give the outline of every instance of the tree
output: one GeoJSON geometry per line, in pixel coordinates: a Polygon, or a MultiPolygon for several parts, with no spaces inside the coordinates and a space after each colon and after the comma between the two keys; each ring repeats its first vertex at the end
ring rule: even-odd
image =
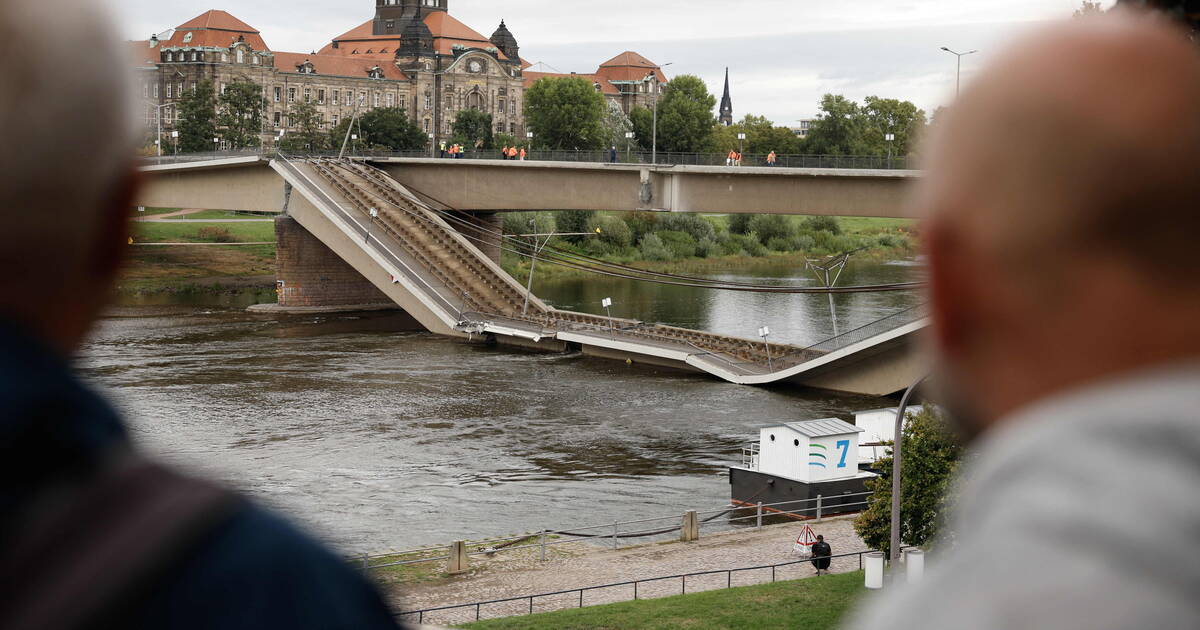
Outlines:
{"type": "Polygon", "coordinates": [[[185,93],[178,106],[178,119],[177,128],[180,133],[179,148],[181,152],[190,153],[215,150],[213,138],[217,137],[217,118],[215,89],[211,81],[203,80],[196,84],[192,90],[185,93]]]}
{"type": "Polygon", "coordinates": [[[256,147],[261,144],[262,116],[265,105],[261,86],[246,78],[242,77],[226,85],[224,91],[219,98],[219,123],[221,127],[221,136],[228,146],[233,149],[256,147]]]}
{"type": "Polygon", "coordinates": [[[912,152],[925,129],[927,122],[925,112],[909,101],[867,96],[860,111],[863,120],[859,128],[865,134],[860,143],[867,148],[867,155],[887,155],[890,151],[892,155],[905,156],[912,152]],[[895,140],[889,145],[885,138],[888,133],[894,134],[895,140]]]}
{"type": "Polygon", "coordinates": [[[527,125],[534,134],[534,143],[538,148],[559,149],[598,149],[603,147],[606,141],[606,133],[602,122],[606,110],[605,99],[588,80],[575,77],[553,78],[548,77],[537,80],[525,93],[525,113],[527,125]]]}
{"type": "MultiPolygon", "coordinates": [[[[555,222],[559,232],[565,233],[576,234],[582,233],[588,231],[588,224],[593,214],[591,211],[581,210],[567,210],[556,213],[555,218],[555,222]]],[[[574,235],[562,237],[569,242],[579,242],[583,240],[583,236],[574,235]]]]}
{"type": "Polygon", "coordinates": [[[285,134],[280,142],[280,148],[287,152],[303,152],[312,153],[329,150],[332,138],[322,130],[323,123],[322,116],[313,104],[308,102],[303,102],[292,107],[288,114],[289,124],[294,130],[285,134]]]}
{"type": "Polygon", "coordinates": [[[626,116],[620,106],[614,102],[608,101],[605,114],[601,121],[604,132],[604,145],[610,147],[624,148],[627,142],[626,133],[633,130],[633,125],[630,118],[626,116]]]}
{"type": "MultiPolygon", "coordinates": [[[[384,107],[369,111],[356,118],[354,133],[360,133],[359,143],[369,148],[384,151],[405,151],[428,149],[429,138],[415,123],[410,120],[403,109],[393,107],[389,108],[384,107]]],[[[348,118],[341,121],[329,135],[334,147],[340,148],[346,137],[346,132],[353,119],[348,118]]]]}
{"type": "Polygon", "coordinates": [[[1074,11],[1073,16],[1075,18],[1082,18],[1092,16],[1102,15],[1105,11],[1101,7],[1101,2],[1097,1],[1095,2],[1084,0],[1082,3],[1081,8],[1074,11]]]}
{"type": "Polygon", "coordinates": [[[465,109],[457,113],[452,126],[452,142],[459,143],[468,148],[477,147],[487,150],[494,148],[493,127],[493,115],[474,109],[465,109]]]}
{"type": "Polygon", "coordinates": [[[648,151],[652,149],[653,129],[653,112],[650,108],[638,106],[631,109],[629,117],[637,144],[643,149],[648,151]]]}
{"type": "Polygon", "coordinates": [[[698,77],[691,75],[680,75],[669,82],[658,106],[658,146],[660,150],[675,152],[703,152],[713,150],[713,133],[716,121],[713,111],[716,105],[716,98],[710,94],[704,82],[698,77]]]}
{"type": "MultiPolygon", "coordinates": [[[[918,546],[928,545],[940,535],[945,516],[952,501],[950,494],[952,478],[958,467],[963,451],[955,436],[935,409],[927,405],[919,412],[910,416],[903,430],[903,445],[901,513],[900,533],[903,544],[918,546]]],[[[890,554],[891,480],[892,457],[890,452],[873,466],[882,473],[866,483],[872,493],[868,498],[868,508],[855,519],[854,528],[868,546],[890,554]]]]}
{"type": "Polygon", "coordinates": [[[774,151],[779,154],[798,153],[799,141],[792,130],[785,127],[776,127],[773,122],[762,116],[747,115],[740,121],[729,127],[717,124],[714,134],[716,149],[723,153],[741,147],[745,154],[764,154],[774,151]],[[743,132],[747,136],[745,141],[739,141],[737,136],[743,132]]]}
{"type": "Polygon", "coordinates": [[[861,110],[857,104],[841,95],[826,94],[821,98],[818,117],[811,125],[807,140],[807,150],[812,153],[827,155],[851,155],[865,152],[862,142],[863,134],[862,130],[863,118],[861,110]]]}

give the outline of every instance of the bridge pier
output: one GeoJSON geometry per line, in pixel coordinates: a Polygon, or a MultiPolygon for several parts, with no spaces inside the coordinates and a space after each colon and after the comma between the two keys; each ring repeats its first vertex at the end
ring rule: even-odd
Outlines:
{"type": "Polygon", "coordinates": [[[266,312],[335,312],[365,310],[399,310],[395,303],[290,216],[284,215],[275,219],[276,245],[276,279],[278,300],[276,305],[259,305],[251,310],[266,312]]]}

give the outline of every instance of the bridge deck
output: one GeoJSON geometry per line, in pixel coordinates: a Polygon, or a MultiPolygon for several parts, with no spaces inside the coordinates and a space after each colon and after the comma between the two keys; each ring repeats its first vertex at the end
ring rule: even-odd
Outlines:
{"type": "Polygon", "coordinates": [[[359,162],[325,159],[285,162],[273,166],[308,198],[343,234],[308,227],[318,238],[336,240],[348,261],[368,278],[378,278],[381,268],[408,293],[396,300],[434,332],[513,339],[535,344],[575,344],[594,354],[645,361],[706,372],[738,383],[765,383],[800,377],[840,347],[803,348],[649,323],[552,309],[517,283],[448,222],[455,219],[450,209],[432,207],[379,169],[359,162]],[[368,254],[373,263],[357,258],[349,241],[368,254]]]}

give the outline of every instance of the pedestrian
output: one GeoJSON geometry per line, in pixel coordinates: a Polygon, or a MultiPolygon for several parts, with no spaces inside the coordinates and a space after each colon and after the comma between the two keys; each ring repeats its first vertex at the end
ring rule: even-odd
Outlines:
{"type": "Polygon", "coordinates": [[[617,163],[617,151],[615,146],[612,146],[610,150],[610,163],[617,163]]]}
{"type": "Polygon", "coordinates": [[[509,148],[509,159],[512,160],[516,160],[517,156],[517,150],[516,146],[513,146],[509,148]]]}
{"type": "Polygon", "coordinates": [[[447,145],[445,141],[441,141],[439,146],[440,152],[440,158],[444,159],[447,155],[447,145]]]}
{"type": "Polygon", "coordinates": [[[500,151],[500,152],[502,159],[507,159],[508,150],[508,146],[504,145],[500,151]]]}
{"type": "Polygon", "coordinates": [[[520,161],[525,161],[527,154],[526,149],[522,146],[519,153],[519,157],[520,161]]]}
{"type": "Polygon", "coordinates": [[[816,570],[816,575],[820,575],[823,570],[827,574],[831,563],[832,550],[830,545],[824,541],[823,535],[818,535],[816,540],[811,549],[812,557],[811,563],[816,570]]]}
{"type": "Polygon", "coordinates": [[[731,150],[727,155],[726,164],[728,166],[733,166],[735,151],[731,150]]]}
{"type": "Polygon", "coordinates": [[[777,161],[777,157],[776,153],[772,150],[767,157],[767,166],[775,166],[777,161]]]}

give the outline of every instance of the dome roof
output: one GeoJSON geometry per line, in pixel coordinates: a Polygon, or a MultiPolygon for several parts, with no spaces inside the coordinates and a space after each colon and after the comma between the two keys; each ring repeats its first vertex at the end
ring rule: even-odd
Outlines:
{"type": "Polygon", "coordinates": [[[499,26],[490,38],[490,42],[504,53],[509,59],[515,59],[518,55],[518,44],[514,36],[508,29],[503,19],[499,26]]]}

